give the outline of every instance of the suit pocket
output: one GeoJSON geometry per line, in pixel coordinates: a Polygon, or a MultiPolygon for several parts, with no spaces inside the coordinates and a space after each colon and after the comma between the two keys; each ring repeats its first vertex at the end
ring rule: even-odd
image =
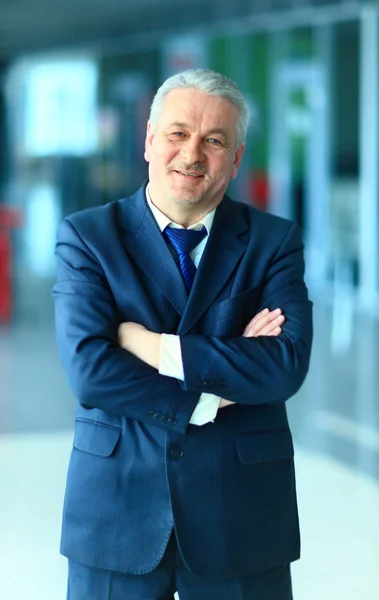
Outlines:
{"type": "Polygon", "coordinates": [[[291,434],[289,430],[280,430],[276,431],[242,434],[236,437],[235,441],[239,458],[242,463],[246,464],[285,460],[292,459],[294,455],[294,448],[291,434]]]}
{"type": "Polygon", "coordinates": [[[216,304],[210,309],[209,314],[211,319],[209,330],[210,335],[230,337],[241,336],[246,326],[256,313],[260,298],[259,288],[255,287],[233,297],[222,301],[216,304]]]}
{"type": "Polygon", "coordinates": [[[120,438],[122,431],[120,429],[96,422],[87,420],[77,420],[75,426],[75,433],[73,445],[78,450],[102,457],[108,457],[112,455],[120,438]]]}
{"type": "Polygon", "coordinates": [[[241,316],[250,319],[254,316],[259,302],[260,295],[258,286],[247,290],[231,298],[229,298],[218,303],[212,308],[212,313],[215,320],[219,320],[229,318],[237,318],[241,316]]]}

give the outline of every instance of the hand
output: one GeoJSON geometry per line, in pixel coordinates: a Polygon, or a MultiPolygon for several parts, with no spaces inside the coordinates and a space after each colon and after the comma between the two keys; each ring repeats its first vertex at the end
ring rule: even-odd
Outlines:
{"type": "MultiPolygon", "coordinates": [[[[279,336],[282,331],[281,326],[284,322],[286,318],[281,314],[282,312],[280,308],[273,311],[270,311],[266,308],[255,316],[248,324],[244,330],[243,337],[275,336],[279,336]]],[[[219,409],[236,403],[225,399],[220,399],[219,409]]]]}
{"type": "Polygon", "coordinates": [[[278,336],[282,332],[281,325],[283,325],[285,319],[280,308],[272,311],[266,308],[259,313],[249,322],[244,331],[243,337],[275,336],[278,336]]]}
{"type": "Polygon", "coordinates": [[[158,370],[159,366],[161,335],[150,331],[140,324],[132,322],[124,322],[119,326],[118,333],[118,337],[120,346],[134,355],[141,360],[158,370]]]}

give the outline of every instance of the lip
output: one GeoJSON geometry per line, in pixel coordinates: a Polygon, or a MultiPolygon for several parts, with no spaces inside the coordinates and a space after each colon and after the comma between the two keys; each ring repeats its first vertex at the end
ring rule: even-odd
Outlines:
{"type": "Polygon", "coordinates": [[[200,178],[204,177],[204,174],[202,174],[194,172],[188,172],[176,170],[174,168],[173,172],[177,174],[185,177],[188,176],[195,178],[200,178]]]}

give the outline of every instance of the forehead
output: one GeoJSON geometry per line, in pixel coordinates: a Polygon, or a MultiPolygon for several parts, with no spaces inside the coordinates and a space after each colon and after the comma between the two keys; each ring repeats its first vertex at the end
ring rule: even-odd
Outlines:
{"type": "Polygon", "coordinates": [[[235,133],[238,117],[238,111],[235,105],[222,97],[209,94],[197,89],[174,89],[169,92],[164,100],[163,109],[160,121],[165,125],[178,122],[187,124],[190,128],[213,129],[222,128],[229,132],[235,133]]]}

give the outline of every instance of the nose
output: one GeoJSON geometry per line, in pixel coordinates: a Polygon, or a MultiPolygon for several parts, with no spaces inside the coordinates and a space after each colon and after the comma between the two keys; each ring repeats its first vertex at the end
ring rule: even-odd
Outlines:
{"type": "Polygon", "coordinates": [[[201,140],[189,139],[186,143],[182,145],[182,151],[181,153],[182,157],[187,164],[191,164],[200,163],[204,161],[205,157],[202,142],[201,140]]]}

